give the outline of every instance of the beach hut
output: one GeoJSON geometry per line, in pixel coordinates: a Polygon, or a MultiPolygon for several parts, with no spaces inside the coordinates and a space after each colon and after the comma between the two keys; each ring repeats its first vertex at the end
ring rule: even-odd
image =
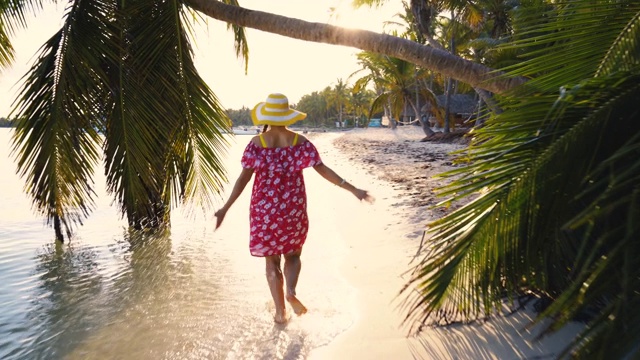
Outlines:
{"type": "MultiPolygon", "coordinates": [[[[456,94],[451,96],[450,101],[450,114],[453,122],[451,123],[452,127],[470,127],[474,124],[467,122],[474,117],[477,105],[477,101],[475,101],[473,96],[468,94],[456,94]]],[[[421,113],[428,118],[431,126],[443,126],[443,124],[437,124],[435,116],[431,108],[431,104],[427,103],[421,108],[421,113]]],[[[445,95],[444,94],[436,96],[438,104],[441,108],[444,108],[445,102],[445,95]]]]}

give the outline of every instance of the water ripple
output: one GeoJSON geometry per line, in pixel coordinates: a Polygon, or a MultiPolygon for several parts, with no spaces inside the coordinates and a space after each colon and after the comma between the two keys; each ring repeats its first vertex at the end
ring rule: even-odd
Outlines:
{"type": "MultiPolygon", "coordinates": [[[[0,200],[13,205],[16,215],[5,208],[0,212],[0,319],[0,359],[75,359],[98,358],[177,359],[303,359],[311,348],[323,345],[352,324],[352,317],[340,306],[349,290],[323,259],[316,273],[306,270],[311,279],[300,283],[300,291],[310,312],[303,317],[293,319],[287,327],[273,326],[273,307],[264,276],[264,261],[249,256],[245,241],[238,242],[238,229],[247,228],[245,213],[227,217],[224,231],[213,232],[211,219],[197,219],[175,216],[170,233],[151,234],[133,232],[125,228],[109,198],[98,198],[98,208],[68,245],[54,245],[52,229],[43,226],[42,220],[32,214],[19,181],[7,185],[5,177],[0,200]]],[[[244,146],[238,145],[233,160],[237,159],[244,146]]],[[[5,143],[0,132],[0,148],[5,143]]]]}

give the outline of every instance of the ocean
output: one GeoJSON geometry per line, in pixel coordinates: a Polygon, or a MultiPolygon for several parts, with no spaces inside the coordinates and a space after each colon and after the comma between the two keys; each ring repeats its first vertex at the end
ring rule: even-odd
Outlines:
{"type": "MultiPolygon", "coordinates": [[[[146,235],[129,230],[106,190],[103,167],[95,170],[96,208],[67,244],[56,245],[52,228],[46,226],[44,218],[33,210],[10,152],[10,128],[0,131],[0,230],[0,359],[304,359],[312,349],[325,345],[354,323],[352,306],[354,290],[341,276],[339,268],[349,250],[340,232],[336,230],[341,214],[335,210],[345,195],[339,191],[327,191],[329,185],[312,170],[306,170],[311,226],[302,257],[303,266],[298,288],[299,299],[309,308],[309,313],[301,317],[294,316],[286,326],[275,325],[272,318],[274,309],[264,273],[264,259],[251,257],[248,250],[248,210],[251,182],[229,212],[221,228],[216,231],[213,210],[207,214],[188,214],[180,208],[173,211],[171,233],[155,236],[146,235]]],[[[239,159],[250,136],[234,136],[226,160],[230,182],[219,202],[221,207],[240,169],[239,159]]],[[[328,145],[331,134],[318,136],[316,146],[328,145]]]]}

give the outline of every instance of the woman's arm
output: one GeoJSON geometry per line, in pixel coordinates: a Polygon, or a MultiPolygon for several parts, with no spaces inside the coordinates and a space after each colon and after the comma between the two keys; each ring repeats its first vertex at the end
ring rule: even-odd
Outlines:
{"type": "Polygon", "coordinates": [[[216,219],[216,229],[220,226],[225,217],[226,213],[231,206],[237,199],[243,191],[247,184],[250,180],[253,174],[253,169],[242,168],[242,171],[236,181],[230,196],[224,206],[215,213],[216,219]]]}
{"type": "Polygon", "coordinates": [[[340,187],[350,192],[360,200],[364,200],[371,203],[375,200],[367,191],[357,188],[351,184],[341,177],[330,168],[323,163],[318,165],[314,166],[314,169],[324,178],[331,183],[340,187]]]}

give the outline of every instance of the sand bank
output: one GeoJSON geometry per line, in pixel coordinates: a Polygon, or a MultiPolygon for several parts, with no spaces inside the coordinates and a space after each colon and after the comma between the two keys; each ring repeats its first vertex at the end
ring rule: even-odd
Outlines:
{"type": "Polygon", "coordinates": [[[323,159],[340,174],[349,179],[357,186],[370,190],[378,200],[373,206],[354,208],[336,207],[336,216],[342,217],[337,230],[350,250],[340,266],[344,277],[356,290],[355,298],[345,306],[350,306],[356,319],[354,324],[327,345],[314,350],[309,359],[552,359],[561,351],[580,328],[580,324],[571,324],[554,335],[536,339],[541,327],[525,328],[536,315],[530,310],[521,310],[507,317],[499,317],[486,322],[426,329],[419,335],[409,335],[409,326],[402,322],[407,313],[401,306],[405,295],[397,296],[409,277],[405,274],[412,266],[427,222],[441,216],[448,210],[431,207],[439,201],[432,191],[445,182],[432,176],[455,167],[449,154],[465,145],[419,142],[424,136],[418,127],[402,127],[395,131],[387,129],[359,129],[331,136],[333,148],[322,153],[323,159]],[[360,216],[348,216],[358,211],[360,216]]]}

